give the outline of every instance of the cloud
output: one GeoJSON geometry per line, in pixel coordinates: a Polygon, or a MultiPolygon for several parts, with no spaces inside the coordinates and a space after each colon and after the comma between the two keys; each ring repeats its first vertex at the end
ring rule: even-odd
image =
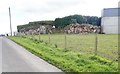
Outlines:
{"type": "Polygon", "coordinates": [[[23,11],[27,13],[35,13],[44,14],[53,12],[62,10],[68,7],[75,6],[76,5],[86,3],[84,1],[80,0],[43,0],[45,1],[41,3],[36,1],[34,3],[33,0],[30,1],[32,2],[28,2],[27,6],[26,4],[23,4],[22,8],[22,12],[23,11]]]}
{"type": "Polygon", "coordinates": [[[12,21],[13,31],[16,31],[16,26],[22,24],[26,24],[31,21],[49,20],[53,20],[58,17],[62,17],[75,14],[88,15],[101,16],[101,10],[104,8],[110,8],[117,7],[118,5],[118,1],[120,0],[113,0],[115,1],[109,0],[0,0],[0,10],[1,8],[0,15],[0,22],[1,20],[0,27],[0,33],[9,32],[9,20],[8,9],[9,5],[11,7],[12,21]]]}
{"type": "Polygon", "coordinates": [[[81,0],[51,0],[53,1],[49,1],[46,3],[50,6],[51,6],[55,7],[53,6],[62,7],[60,8],[65,7],[72,6],[76,5],[80,3],[83,4],[83,1],[81,0]]]}

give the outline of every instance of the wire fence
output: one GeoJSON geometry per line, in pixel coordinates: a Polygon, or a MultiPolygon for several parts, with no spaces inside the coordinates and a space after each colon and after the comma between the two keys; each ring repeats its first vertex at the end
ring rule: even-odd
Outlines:
{"type": "Polygon", "coordinates": [[[67,51],[79,52],[88,55],[86,54],[91,54],[96,55],[109,59],[116,61],[118,61],[118,35],[114,35],[100,34],[64,34],[66,33],[62,34],[43,34],[35,35],[33,32],[32,35],[19,34],[19,36],[23,36],[34,39],[35,41],[35,39],[39,41],[42,41],[51,45],[51,46],[55,46],[57,48],[62,48],[67,49],[67,51]]]}

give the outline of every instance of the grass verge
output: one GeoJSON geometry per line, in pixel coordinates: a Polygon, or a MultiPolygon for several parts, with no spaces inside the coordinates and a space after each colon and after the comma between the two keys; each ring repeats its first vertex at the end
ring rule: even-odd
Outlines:
{"type": "Polygon", "coordinates": [[[90,55],[82,54],[78,52],[68,51],[70,50],[59,48],[54,47],[56,46],[52,46],[46,43],[42,42],[39,43],[37,40],[33,40],[28,38],[18,37],[9,37],[10,39],[24,47],[29,51],[39,57],[45,60],[51,64],[52,64],[59,68],[65,72],[114,72],[118,71],[118,64],[117,62],[113,62],[104,58],[102,58],[98,56],[90,55]]]}

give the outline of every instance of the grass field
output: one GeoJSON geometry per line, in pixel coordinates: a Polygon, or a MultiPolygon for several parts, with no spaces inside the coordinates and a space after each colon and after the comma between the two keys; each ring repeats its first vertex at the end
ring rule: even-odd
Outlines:
{"type": "MultiPolygon", "coordinates": [[[[92,54],[83,54],[79,52],[75,52],[80,50],[76,50],[74,51],[62,48],[57,48],[54,46],[50,44],[43,42],[39,42],[36,40],[31,39],[24,37],[8,37],[12,40],[24,47],[29,51],[34,54],[52,64],[56,66],[66,72],[114,72],[118,71],[118,63],[110,60],[108,60],[99,56],[95,56],[92,54]]],[[[43,35],[44,40],[46,36],[46,40],[47,39],[47,35],[43,35]]],[[[58,39],[63,37],[60,37],[56,35],[55,36],[59,37],[58,38],[58,39]]],[[[118,50],[116,49],[108,49],[111,50],[118,50]]],[[[92,40],[88,40],[90,41],[86,42],[87,43],[92,40]]],[[[114,35],[111,36],[114,37],[114,35]]],[[[115,47],[110,47],[113,48],[115,47]]],[[[52,36],[54,37],[54,35],[52,36]]],[[[93,37],[92,35],[91,37],[93,37]]],[[[88,47],[87,45],[86,47],[88,47]]],[[[73,36],[74,38],[74,35],[73,36]]]]}
{"type": "MultiPolygon", "coordinates": [[[[91,54],[94,54],[95,50],[96,43],[95,42],[96,35],[95,34],[85,35],[73,34],[69,34],[71,35],[66,35],[66,48],[71,51],[76,52],[84,53],[89,54],[87,53],[91,54]]],[[[116,60],[118,59],[118,35],[112,35],[98,34],[97,38],[98,36],[97,50],[97,54],[102,57],[109,59],[116,60]]],[[[52,45],[56,45],[54,46],[61,48],[65,48],[65,35],[63,34],[52,34],[50,35],[40,35],[40,40],[45,41],[43,42],[50,43],[52,45]]],[[[39,36],[35,35],[37,36],[34,36],[35,39],[39,40],[39,36]]]]}

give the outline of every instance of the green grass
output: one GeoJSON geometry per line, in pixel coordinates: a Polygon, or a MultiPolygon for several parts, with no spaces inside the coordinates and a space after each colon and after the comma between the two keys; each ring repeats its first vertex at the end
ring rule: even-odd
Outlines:
{"type": "Polygon", "coordinates": [[[40,43],[36,40],[37,41],[28,38],[20,37],[8,37],[12,40],[24,47],[29,51],[34,54],[52,64],[56,66],[62,70],[66,72],[114,72],[118,71],[118,63],[116,62],[111,61],[106,59],[99,56],[96,56],[88,54],[86,55],[87,54],[82,54],[79,52],[75,52],[68,49],[58,48],[57,48],[54,46],[44,42],[40,42],[40,43]]]}
{"type": "MultiPolygon", "coordinates": [[[[69,34],[71,35],[66,35],[67,46],[66,44],[67,49],[71,50],[70,51],[83,53],[90,54],[94,54],[95,48],[95,35],[93,34],[85,35],[73,34],[69,34]]],[[[109,35],[103,34],[98,34],[98,45],[97,54],[102,57],[113,60],[118,60],[118,35],[114,35],[108,34],[109,35]]],[[[55,45],[60,48],[65,48],[65,35],[63,34],[51,34],[50,37],[50,43],[51,45],[55,45]]],[[[43,42],[49,43],[49,35],[40,35],[40,40],[45,41],[43,42]]],[[[35,35],[37,36],[34,36],[35,39],[39,40],[39,36],[35,35]]],[[[31,37],[30,35],[29,37],[31,37]]]]}

